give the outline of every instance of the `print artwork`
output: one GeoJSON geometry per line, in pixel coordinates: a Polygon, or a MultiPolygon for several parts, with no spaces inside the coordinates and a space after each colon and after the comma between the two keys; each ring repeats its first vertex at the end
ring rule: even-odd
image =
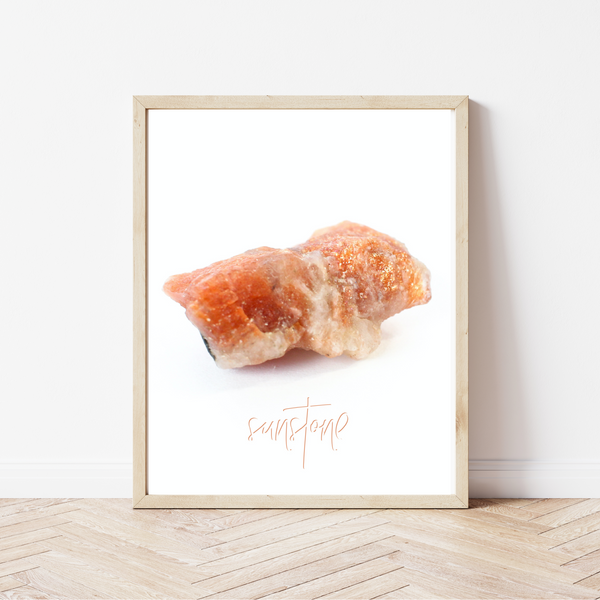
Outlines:
{"type": "Polygon", "coordinates": [[[179,498],[185,506],[275,507],[380,506],[421,505],[427,497],[432,505],[463,506],[457,498],[457,422],[457,282],[456,117],[453,108],[396,110],[344,109],[310,108],[268,108],[272,104],[310,106],[311,100],[266,99],[260,111],[235,107],[252,105],[252,99],[198,99],[211,109],[189,109],[195,99],[183,100],[186,109],[147,110],[144,123],[146,134],[146,319],[145,438],[144,506],[171,505],[179,498]]]}

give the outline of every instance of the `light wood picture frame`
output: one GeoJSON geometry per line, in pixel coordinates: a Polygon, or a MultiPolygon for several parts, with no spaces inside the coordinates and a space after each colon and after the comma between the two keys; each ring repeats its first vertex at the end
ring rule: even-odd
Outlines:
{"type": "MultiPolygon", "coordinates": [[[[133,354],[133,508],[468,508],[468,486],[468,96],[140,96],[133,97],[133,263],[134,267],[133,354]],[[451,406],[455,428],[452,434],[453,493],[417,493],[413,494],[375,493],[295,493],[291,494],[271,493],[225,493],[209,490],[205,493],[153,493],[149,481],[149,424],[148,397],[149,381],[148,332],[152,324],[148,300],[149,248],[149,169],[153,168],[149,156],[149,140],[153,140],[150,115],[158,111],[227,111],[287,111],[447,111],[451,116],[451,196],[455,205],[451,208],[455,216],[452,267],[455,275],[453,315],[455,352],[452,357],[453,383],[451,406]]],[[[391,478],[400,477],[392,457],[387,466],[391,478]]],[[[197,456],[198,465],[207,460],[208,456],[197,456]]],[[[291,239],[289,245],[303,241],[291,239]]],[[[207,266],[199,263],[196,268],[207,266]]]]}

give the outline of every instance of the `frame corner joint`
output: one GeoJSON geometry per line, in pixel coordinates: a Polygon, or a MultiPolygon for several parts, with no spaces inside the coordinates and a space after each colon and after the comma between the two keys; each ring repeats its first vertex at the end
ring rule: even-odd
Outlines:
{"type": "Polygon", "coordinates": [[[142,496],[137,499],[137,501],[134,497],[132,500],[132,508],[134,509],[138,508],[142,508],[143,501],[145,500],[146,495],[142,495],[142,496]]]}

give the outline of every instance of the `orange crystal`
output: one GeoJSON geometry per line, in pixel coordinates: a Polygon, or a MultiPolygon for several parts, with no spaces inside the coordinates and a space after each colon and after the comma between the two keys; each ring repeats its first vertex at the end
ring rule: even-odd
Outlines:
{"type": "Polygon", "coordinates": [[[429,269],[409,254],[404,245],[393,238],[365,226],[347,222],[316,231],[306,243],[284,250],[262,247],[189,273],[170,277],[163,290],[185,308],[187,317],[199,330],[218,367],[232,368],[261,363],[282,356],[293,347],[311,350],[330,357],[346,354],[358,360],[365,357],[379,346],[381,322],[405,309],[428,302],[431,297],[429,269]]]}

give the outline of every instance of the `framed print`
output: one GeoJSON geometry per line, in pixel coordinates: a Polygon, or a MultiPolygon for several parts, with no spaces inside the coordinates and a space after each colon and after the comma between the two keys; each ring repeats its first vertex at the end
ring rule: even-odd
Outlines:
{"type": "Polygon", "coordinates": [[[468,504],[468,217],[468,96],[138,96],[133,98],[134,176],[134,508],[466,508],[468,504]]]}

